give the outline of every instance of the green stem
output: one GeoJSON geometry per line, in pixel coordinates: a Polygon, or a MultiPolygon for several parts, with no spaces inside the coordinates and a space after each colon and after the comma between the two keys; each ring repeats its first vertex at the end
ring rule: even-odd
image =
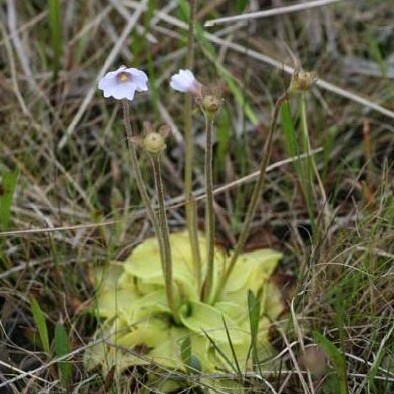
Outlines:
{"type": "Polygon", "coordinates": [[[126,134],[127,139],[126,140],[128,148],[129,157],[136,181],[138,189],[147,212],[150,219],[154,228],[155,233],[158,234],[159,228],[159,223],[154,211],[151,205],[150,199],[146,189],[140,168],[136,150],[134,144],[132,143],[133,135],[131,126],[130,115],[129,102],[126,100],[122,100],[123,108],[123,117],[126,134]]]}
{"type": "Polygon", "coordinates": [[[197,212],[197,206],[194,195],[192,194],[188,198],[190,208],[189,217],[186,219],[190,221],[189,229],[191,230],[189,233],[189,241],[191,246],[193,263],[195,277],[197,289],[201,290],[202,282],[202,270],[201,261],[200,246],[198,238],[197,212]]]}
{"type": "Polygon", "coordinates": [[[169,228],[166,214],[164,190],[161,174],[161,166],[160,153],[150,153],[149,155],[152,165],[158,201],[159,231],[162,240],[163,254],[164,259],[163,262],[163,267],[166,290],[167,299],[174,318],[178,323],[179,321],[178,310],[175,299],[174,294],[173,282],[172,267],[173,267],[170,241],[169,236],[169,228]]]}
{"type": "MultiPolygon", "coordinates": [[[[201,257],[199,247],[198,236],[196,204],[192,192],[193,157],[194,155],[194,144],[192,132],[192,97],[191,93],[187,93],[185,98],[184,111],[185,154],[185,162],[184,179],[186,204],[185,209],[186,217],[186,221],[192,253],[194,270],[196,275],[197,285],[199,289],[201,285],[201,257]]],[[[194,52],[194,26],[196,11],[196,0],[190,0],[190,11],[188,37],[187,52],[185,67],[190,70],[193,66],[194,52]]]]}
{"type": "Polygon", "coordinates": [[[191,0],[189,1],[190,7],[189,25],[188,34],[187,52],[186,59],[186,68],[191,69],[193,65],[194,57],[194,26],[196,14],[196,0],[191,0]]]}
{"type": "MultiPolygon", "coordinates": [[[[139,192],[153,226],[155,233],[158,238],[160,256],[162,268],[165,279],[165,283],[168,303],[173,313],[175,320],[177,317],[177,312],[174,306],[171,275],[169,279],[168,277],[166,263],[166,246],[163,238],[161,229],[162,227],[160,222],[155,213],[151,205],[151,201],[147,192],[139,165],[137,154],[134,144],[132,143],[133,135],[131,125],[129,103],[127,100],[122,100],[123,108],[124,123],[126,134],[129,157],[136,181],[139,192]]],[[[170,266],[170,275],[171,271],[172,266],[170,266]]]]}
{"type": "Polygon", "coordinates": [[[233,270],[239,256],[244,249],[245,244],[250,232],[252,221],[256,212],[258,202],[264,190],[265,180],[265,173],[270,159],[273,141],[273,136],[276,129],[279,112],[282,105],[288,98],[288,93],[286,92],[280,96],[275,105],[267,138],[263,150],[263,157],[260,164],[259,173],[246,214],[244,223],[237,243],[235,247],[227,269],[222,276],[214,298],[214,301],[218,299],[221,293],[224,289],[229,278],[233,270]]]}
{"type": "Polygon", "coordinates": [[[215,226],[214,207],[213,184],[213,179],[212,158],[213,152],[212,141],[214,124],[213,119],[211,119],[205,114],[206,140],[205,165],[205,176],[206,198],[205,222],[206,242],[206,257],[207,271],[205,279],[203,295],[203,300],[205,301],[209,300],[213,284],[214,262],[214,244],[215,226]]]}

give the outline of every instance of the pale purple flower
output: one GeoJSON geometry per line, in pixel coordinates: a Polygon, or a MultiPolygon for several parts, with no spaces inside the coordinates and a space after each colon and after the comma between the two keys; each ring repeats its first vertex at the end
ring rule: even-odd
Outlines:
{"type": "Polygon", "coordinates": [[[175,90],[181,92],[190,92],[194,94],[199,94],[201,87],[201,85],[196,79],[191,71],[187,69],[186,70],[180,69],[178,73],[172,76],[170,82],[170,87],[175,90]]]}
{"type": "Polygon", "coordinates": [[[118,70],[107,73],[104,77],[99,80],[98,88],[103,91],[105,98],[112,97],[119,100],[122,99],[133,100],[135,92],[147,91],[148,89],[147,83],[148,79],[147,75],[142,71],[135,68],[128,68],[122,65],[118,70]]]}

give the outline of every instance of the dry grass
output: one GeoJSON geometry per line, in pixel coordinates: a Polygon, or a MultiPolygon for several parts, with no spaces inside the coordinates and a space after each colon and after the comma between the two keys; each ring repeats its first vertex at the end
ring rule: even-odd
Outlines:
{"type": "MultiPolygon", "coordinates": [[[[215,150],[216,183],[225,187],[217,196],[218,238],[231,248],[247,206],[253,178],[242,179],[257,168],[274,100],[282,93],[289,80],[288,72],[300,63],[306,70],[315,70],[321,78],[306,99],[311,147],[322,149],[314,157],[328,201],[322,201],[321,185],[312,176],[312,219],[303,192],[304,184],[293,164],[287,162],[289,144],[281,127],[276,136],[272,161],[280,163],[268,173],[268,185],[254,224],[253,244],[278,247],[285,256],[277,277],[296,276],[296,288],[288,291],[290,314],[279,325],[274,337],[282,367],[281,374],[249,374],[244,392],[301,393],[391,393],[394,389],[394,296],[393,291],[394,233],[393,164],[394,136],[394,62],[393,9],[391,1],[348,1],[269,18],[245,20],[210,28],[196,37],[196,74],[203,82],[224,85],[225,105],[218,123],[218,135],[215,150]],[[325,348],[329,360],[327,368],[316,377],[300,361],[309,345],[316,343],[325,348]],[[239,95],[236,99],[228,81],[235,81],[239,95]],[[327,340],[319,343],[319,333],[327,340]]],[[[89,278],[90,266],[126,256],[134,245],[151,233],[127,161],[118,104],[104,100],[96,90],[97,79],[108,70],[123,63],[146,68],[151,80],[151,95],[139,95],[134,103],[133,126],[138,131],[143,120],[171,123],[175,130],[164,161],[170,224],[173,231],[184,227],[182,168],[182,97],[169,91],[168,76],[184,64],[187,22],[180,1],[134,1],[130,0],[60,1],[61,20],[56,19],[56,1],[5,1],[0,9],[0,177],[4,184],[5,174],[16,169],[19,173],[8,226],[0,219],[0,393],[52,392],[136,392],[143,383],[143,372],[112,378],[84,371],[80,358],[98,323],[86,310],[95,293],[89,278]],[[68,385],[59,385],[59,354],[55,351],[54,328],[60,321],[67,332],[71,352],[62,357],[72,361],[72,375],[68,385]],[[51,346],[49,354],[43,348],[31,310],[31,296],[37,300],[45,315],[51,346]]],[[[198,22],[241,13],[237,6],[249,2],[248,12],[294,4],[284,0],[242,2],[218,0],[198,5],[198,22]]],[[[194,126],[197,153],[194,190],[201,192],[203,122],[195,115],[194,126]]],[[[296,99],[291,104],[295,127],[300,131],[299,106],[296,99]]],[[[153,187],[148,169],[144,170],[148,186],[153,187]]],[[[164,380],[167,372],[155,369],[164,380]]]]}

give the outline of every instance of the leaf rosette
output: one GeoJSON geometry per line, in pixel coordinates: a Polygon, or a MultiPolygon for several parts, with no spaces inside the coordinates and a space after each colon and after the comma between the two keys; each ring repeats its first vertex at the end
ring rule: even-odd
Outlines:
{"type": "MultiPolygon", "coordinates": [[[[241,255],[224,288],[219,292],[220,296],[212,305],[200,301],[200,292],[194,274],[192,255],[187,232],[170,234],[170,239],[173,261],[173,277],[179,309],[180,323],[175,323],[167,302],[157,238],[150,238],[138,245],[124,262],[112,262],[105,267],[95,269],[94,278],[97,295],[92,311],[103,321],[83,356],[86,369],[101,367],[105,375],[114,366],[118,374],[132,366],[156,364],[164,368],[184,372],[207,372],[234,371],[235,366],[244,372],[252,368],[250,316],[248,305],[248,292],[252,291],[260,303],[260,311],[256,348],[259,360],[273,355],[274,351],[269,341],[269,329],[272,323],[284,310],[280,292],[269,280],[282,255],[271,249],[260,249],[241,255]],[[182,351],[182,345],[187,341],[191,358],[186,360],[182,351]]],[[[217,245],[214,255],[215,265],[213,288],[215,292],[230,255],[217,245]]],[[[205,254],[206,245],[204,237],[200,234],[199,239],[201,255],[205,254]]],[[[202,264],[202,275],[206,270],[206,265],[202,264]]]]}

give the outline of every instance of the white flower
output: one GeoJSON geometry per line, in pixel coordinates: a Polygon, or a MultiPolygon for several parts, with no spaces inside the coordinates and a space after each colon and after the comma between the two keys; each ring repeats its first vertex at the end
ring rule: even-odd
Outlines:
{"type": "Polygon", "coordinates": [[[178,73],[172,76],[170,82],[170,87],[176,91],[185,92],[190,92],[196,94],[200,91],[201,85],[195,78],[193,74],[190,70],[186,69],[187,70],[180,69],[178,73]]]}
{"type": "Polygon", "coordinates": [[[148,77],[143,71],[133,68],[126,68],[125,66],[121,66],[118,70],[107,73],[104,77],[99,80],[98,88],[103,91],[105,99],[111,96],[118,100],[123,99],[133,100],[135,91],[139,92],[148,90],[147,81],[148,83],[148,77]]]}

